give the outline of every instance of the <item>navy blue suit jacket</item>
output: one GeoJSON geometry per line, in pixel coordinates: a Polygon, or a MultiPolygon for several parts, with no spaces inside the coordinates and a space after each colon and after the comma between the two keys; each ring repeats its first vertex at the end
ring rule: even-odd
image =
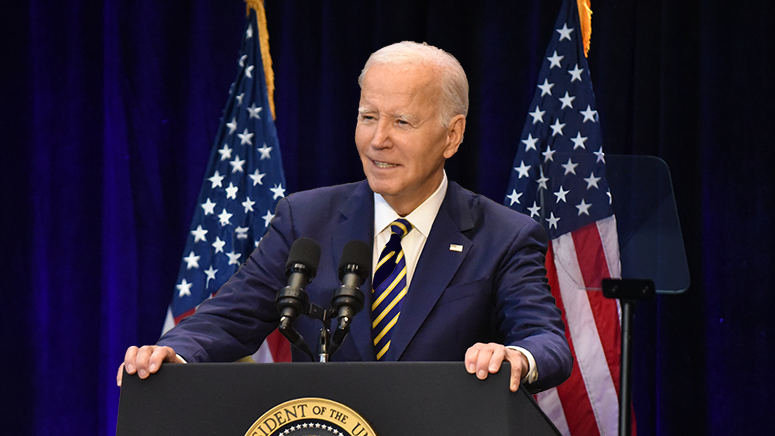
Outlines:
{"type": "MultiPolygon", "coordinates": [[[[561,317],[547,283],[544,261],[547,244],[545,232],[536,221],[451,183],[419,260],[408,292],[402,304],[402,313],[394,329],[390,348],[383,360],[432,361],[462,361],[467,349],[476,342],[493,342],[524,347],[535,356],[540,378],[529,387],[533,392],[557,385],[569,377],[572,361],[561,317]],[[452,244],[462,246],[462,251],[450,250],[452,244]]],[[[334,290],[340,285],[337,274],[339,258],[346,243],[355,238],[373,245],[374,206],[373,193],[365,182],[324,188],[294,194],[280,201],[268,232],[244,265],[219,291],[216,297],[204,302],[193,316],[185,319],[158,342],[170,346],[189,362],[235,360],[255,352],[266,336],[276,328],[279,318],[275,303],[276,292],[286,285],[285,266],[291,244],[299,237],[312,238],[321,245],[321,259],[316,277],[305,290],[313,303],[328,308],[334,290]]],[[[366,296],[365,309],[354,318],[350,334],[333,357],[334,361],[375,361],[371,329],[371,282],[369,278],[361,287],[366,296]]],[[[319,337],[320,322],[300,316],[295,325],[314,351],[319,337]]],[[[294,360],[310,361],[305,354],[294,349],[294,360]]]]}

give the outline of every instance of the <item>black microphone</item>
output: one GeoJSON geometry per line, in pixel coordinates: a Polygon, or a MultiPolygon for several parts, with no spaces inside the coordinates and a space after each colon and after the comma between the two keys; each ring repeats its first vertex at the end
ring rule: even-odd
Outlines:
{"type": "Polygon", "coordinates": [[[372,255],[372,246],[360,240],[353,240],[345,244],[338,269],[339,277],[342,284],[334,293],[332,300],[332,306],[338,319],[338,327],[332,338],[333,347],[338,348],[349,331],[350,322],[356,313],[363,309],[364,301],[364,294],[359,288],[370,274],[372,255]]]}
{"type": "Polygon", "coordinates": [[[308,310],[308,297],[304,289],[315,276],[320,257],[320,246],[313,240],[309,238],[299,238],[292,244],[286,266],[287,286],[278,291],[276,299],[278,310],[281,316],[279,329],[292,344],[302,349],[314,359],[314,357],[301,336],[292,326],[294,320],[308,310]]]}

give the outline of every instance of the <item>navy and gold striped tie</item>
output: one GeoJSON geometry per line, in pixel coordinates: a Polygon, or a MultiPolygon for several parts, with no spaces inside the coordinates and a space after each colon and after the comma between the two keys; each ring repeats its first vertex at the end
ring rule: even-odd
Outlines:
{"type": "Polygon", "coordinates": [[[372,328],[377,361],[381,359],[390,347],[391,331],[395,325],[400,314],[401,302],[407,291],[406,264],[400,240],[413,229],[412,225],[406,219],[397,219],[390,224],[391,236],[381,254],[375,270],[373,282],[373,302],[372,307],[373,323],[372,328]]]}

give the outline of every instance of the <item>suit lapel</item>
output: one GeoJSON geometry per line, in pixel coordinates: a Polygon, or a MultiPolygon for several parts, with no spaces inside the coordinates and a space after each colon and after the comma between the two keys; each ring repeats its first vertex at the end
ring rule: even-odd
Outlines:
{"type": "Polygon", "coordinates": [[[402,306],[401,315],[392,336],[390,349],[383,360],[399,360],[409,343],[415,335],[458,270],[468,253],[472,243],[462,232],[473,227],[471,213],[464,197],[465,191],[456,184],[451,182],[418,262],[411,284],[402,306]],[[462,247],[462,251],[450,250],[452,244],[462,247]]]}
{"type": "MultiPolygon", "coordinates": [[[[373,194],[365,180],[358,185],[353,193],[342,205],[340,210],[343,217],[333,233],[332,242],[332,252],[334,256],[334,263],[333,268],[338,268],[338,262],[344,247],[348,242],[354,239],[361,240],[373,246],[374,209],[373,194]]],[[[371,273],[368,278],[360,288],[364,293],[365,298],[363,310],[354,317],[349,335],[354,341],[363,361],[375,361],[375,354],[372,343],[371,324],[371,273]]]]}

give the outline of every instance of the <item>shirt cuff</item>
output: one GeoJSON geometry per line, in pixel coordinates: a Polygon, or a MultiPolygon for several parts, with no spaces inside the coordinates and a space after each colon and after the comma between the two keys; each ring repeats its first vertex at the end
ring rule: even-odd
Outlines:
{"type": "Polygon", "coordinates": [[[529,368],[527,374],[522,378],[521,383],[527,383],[529,384],[535,382],[538,378],[538,371],[536,363],[533,355],[526,349],[521,347],[515,346],[506,346],[506,348],[518,351],[525,355],[527,359],[529,364],[529,368]]]}
{"type": "Polygon", "coordinates": [[[179,363],[183,363],[186,364],[187,362],[183,357],[178,354],[176,354],[177,359],[178,357],[179,363]]]}

